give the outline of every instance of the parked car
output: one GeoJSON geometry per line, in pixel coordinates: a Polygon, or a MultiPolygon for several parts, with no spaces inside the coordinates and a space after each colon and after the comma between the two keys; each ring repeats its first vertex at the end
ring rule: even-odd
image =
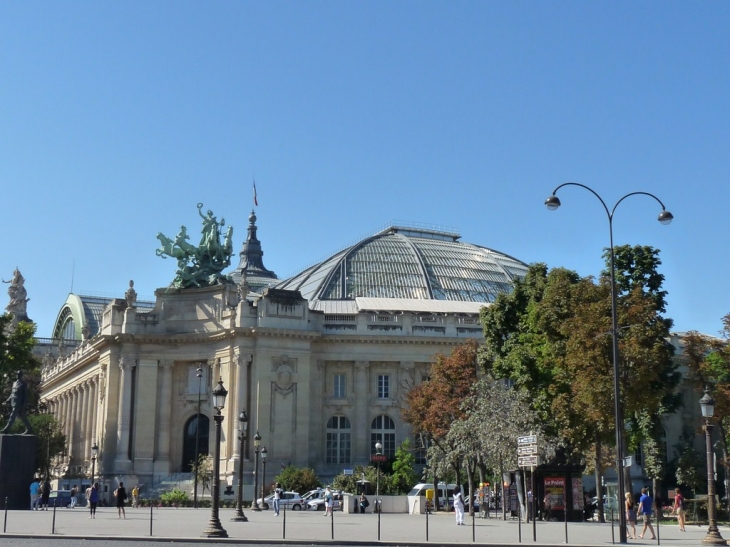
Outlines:
{"type": "MultiPolygon", "coordinates": [[[[280,507],[296,511],[301,510],[305,507],[305,504],[298,492],[283,492],[280,502],[280,507]]],[[[273,506],[274,494],[270,494],[263,499],[259,498],[256,503],[263,509],[268,509],[273,506]]]]}
{"type": "MultiPolygon", "coordinates": [[[[448,502],[448,509],[453,509],[453,491],[456,485],[454,484],[446,484],[442,482],[439,485],[439,505],[444,508],[448,502]]],[[[433,483],[419,483],[413,487],[413,489],[407,494],[409,497],[414,496],[425,496],[427,490],[433,490],[433,483]]]]}
{"type": "MultiPolygon", "coordinates": [[[[324,492],[322,492],[321,496],[313,499],[307,503],[308,509],[313,510],[324,510],[325,506],[324,492]]],[[[333,497],[333,510],[343,510],[343,493],[339,491],[332,490],[331,492],[333,497]]]]}
{"type": "Polygon", "coordinates": [[[69,507],[71,503],[71,490],[52,490],[49,495],[49,507],[69,507]]]}

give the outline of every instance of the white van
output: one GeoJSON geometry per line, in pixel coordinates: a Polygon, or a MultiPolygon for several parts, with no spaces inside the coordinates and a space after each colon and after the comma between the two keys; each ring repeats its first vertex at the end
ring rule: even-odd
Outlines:
{"type": "MultiPolygon", "coordinates": [[[[439,507],[444,508],[447,503],[450,510],[453,506],[453,492],[456,485],[454,484],[446,484],[442,482],[438,486],[439,507]]],[[[413,487],[413,489],[407,494],[409,497],[426,496],[426,490],[433,489],[433,483],[419,483],[413,487]]]]}

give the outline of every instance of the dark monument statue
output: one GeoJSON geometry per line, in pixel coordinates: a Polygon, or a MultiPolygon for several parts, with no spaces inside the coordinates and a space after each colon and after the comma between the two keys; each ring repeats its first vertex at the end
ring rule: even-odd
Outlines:
{"type": "Polygon", "coordinates": [[[8,434],[11,427],[17,418],[20,418],[27,429],[22,434],[33,434],[32,427],[27,418],[25,413],[25,409],[27,400],[27,384],[23,378],[23,370],[17,370],[17,379],[13,385],[11,394],[6,401],[11,403],[12,411],[8,423],[0,433],[4,434],[8,434]]]}
{"type": "Polygon", "coordinates": [[[13,385],[11,394],[7,400],[11,403],[12,411],[8,423],[0,434],[0,500],[7,500],[9,509],[23,509],[30,507],[29,486],[32,481],[36,471],[37,439],[32,433],[32,428],[26,416],[25,412],[27,401],[27,384],[23,378],[23,371],[18,371],[17,379],[13,385]],[[7,434],[17,417],[21,419],[26,429],[23,435],[11,435],[7,434]]]}

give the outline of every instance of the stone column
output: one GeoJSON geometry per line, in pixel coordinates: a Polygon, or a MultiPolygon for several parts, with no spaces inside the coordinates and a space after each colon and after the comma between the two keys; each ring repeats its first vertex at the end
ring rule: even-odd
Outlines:
{"type": "Polygon", "coordinates": [[[91,446],[93,445],[94,435],[94,419],[96,407],[96,402],[94,397],[95,393],[95,379],[90,379],[87,383],[87,393],[88,403],[86,415],[85,433],[85,441],[84,452],[87,457],[91,458],[91,446]]]}
{"type": "Polygon", "coordinates": [[[131,467],[131,461],[129,457],[131,417],[132,373],[132,369],[135,365],[134,360],[128,356],[124,356],[119,359],[120,378],[119,385],[119,400],[117,424],[117,446],[115,462],[115,466],[117,470],[129,470],[131,467]]]}
{"type": "Polygon", "coordinates": [[[160,363],[161,370],[159,404],[159,426],[157,452],[154,467],[156,472],[170,472],[170,454],[171,434],[172,398],[173,382],[172,375],[174,362],[170,360],[165,360],[160,363]]]}
{"type": "Polygon", "coordinates": [[[75,457],[75,447],[77,436],[76,420],[77,412],[77,404],[78,400],[76,387],[74,386],[69,391],[69,413],[68,411],[69,418],[67,442],[69,454],[69,460],[73,461],[75,457]]]}
{"type": "Polygon", "coordinates": [[[90,455],[86,448],[88,439],[87,424],[87,420],[89,409],[89,395],[88,384],[85,382],[79,386],[80,394],[81,410],[79,422],[79,447],[78,449],[81,456],[81,462],[90,459],[90,455]]]}
{"type": "Polygon", "coordinates": [[[369,452],[370,440],[369,425],[370,415],[368,402],[370,397],[369,374],[370,363],[367,361],[356,361],[354,368],[353,396],[355,403],[354,412],[355,422],[353,426],[352,436],[353,440],[353,454],[352,452],[353,463],[359,463],[368,464],[370,456],[369,452]]]}

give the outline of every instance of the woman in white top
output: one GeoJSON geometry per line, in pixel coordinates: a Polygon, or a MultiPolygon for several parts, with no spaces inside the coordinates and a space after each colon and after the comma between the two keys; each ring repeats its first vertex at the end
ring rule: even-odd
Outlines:
{"type": "Polygon", "coordinates": [[[463,497],[461,492],[460,487],[456,486],[454,490],[453,497],[454,495],[454,506],[456,522],[457,525],[464,525],[464,506],[463,497]]]}

